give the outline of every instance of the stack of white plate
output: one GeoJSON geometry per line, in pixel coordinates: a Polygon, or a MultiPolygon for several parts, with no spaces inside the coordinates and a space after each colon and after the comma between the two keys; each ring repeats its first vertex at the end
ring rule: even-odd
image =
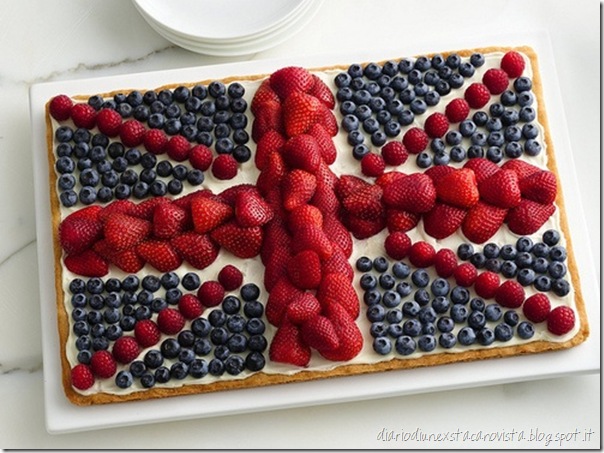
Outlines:
{"type": "Polygon", "coordinates": [[[202,54],[218,56],[239,56],[259,52],[278,45],[303,29],[311,20],[320,7],[323,0],[133,0],[134,5],[153,29],[170,41],[184,48],[202,54]]]}

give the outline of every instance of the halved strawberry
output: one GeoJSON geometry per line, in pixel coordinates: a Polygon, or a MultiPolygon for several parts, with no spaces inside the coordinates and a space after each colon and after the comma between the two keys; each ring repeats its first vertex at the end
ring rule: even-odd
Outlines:
{"type": "Polygon", "coordinates": [[[289,321],[285,321],[277,330],[269,348],[269,356],[271,361],[282,363],[286,363],[297,366],[304,367],[308,365],[311,355],[311,348],[303,342],[299,328],[289,321]]]}
{"type": "Polygon", "coordinates": [[[77,217],[72,214],[64,219],[59,226],[58,232],[60,245],[67,254],[78,254],[91,247],[96,242],[102,238],[103,234],[103,228],[101,222],[84,216],[77,217]]]}
{"type": "MultiPolygon", "coordinates": [[[[137,217],[141,217],[136,213],[137,207],[141,205],[136,205],[130,200],[125,199],[123,200],[116,200],[110,203],[101,209],[98,213],[98,220],[104,223],[111,216],[116,213],[120,213],[128,215],[133,215],[137,217]]],[[[164,199],[159,197],[153,199],[164,199]]]]}
{"type": "Polygon", "coordinates": [[[288,320],[297,325],[299,325],[317,316],[321,313],[321,305],[315,296],[308,292],[305,292],[291,299],[287,306],[286,313],[288,320]]]}
{"type": "Polygon", "coordinates": [[[359,177],[352,175],[342,175],[338,180],[335,186],[335,192],[338,198],[342,200],[349,195],[356,191],[371,185],[359,177]]]}
{"type": "Polygon", "coordinates": [[[332,351],[338,348],[340,344],[337,333],[333,324],[329,319],[324,316],[319,315],[310,319],[301,325],[301,330],[302,340],[311,347],[322,353],[325,352],[332,351]]]}
{"type": "Polygon", "coordinates": [[[421,215],[416,213],[411,213],[403,210],[392,208],[388,208],[386,211],[386,218],[388,231],[391,232],[400,231],[405,232],[410,230],[414,228],[419,222],[421,215]]]}
{"type": "Polygon", "coordinates": [[[434,207],[429,211],[423,215],[423,221],[424,229],[428,235],[436,239],[444,239],[457,231],[461,226],[467,213],[467,210],[442,203],[436,202],[434,207]]]}
{"type": "Polygon", "coordinates": [[[360,239],[366,239],[378,233],[384,229],[386,225],[385,215],[376,219],[368,220],[363,219],[349,215],[348,215],[343,218],[344,223],[355,238],[360,239]]]}
{"type": "Polygon", "coordinates": [[[521,200],[521,194],[517,174],[510,170],[502,169],[491,176],[483,180],[478,186],[481,198],[486,202],[498,207],[505,208],[511,208],[517,206],[521,200]]]}
{"type": "Polygon", "coordinates": [[[257,191],[246,193],[242,193],[236,198],[234,212],[237,223],[243,227],[250,227],[261,226],[267,223],[273,218],[274,212],[264,199],[260,195],[257,191]]]}
{"type": "Polygon", "coordinates": [[[348,260],[350,255],[346,255],[338,245],[334,243],[333,246],[333,252],[330,257],[322,262],[322,275],[326,276],[329,274],[338,274],[344,277],[351,283],[355,274],[354,270],[348,260]]]}
{"type": "Polygon", "coordinates": [[[270,130],[263,134],[256,147],[256,152],[254,158],[255,165],[261,171],[265,169],[267,165],[269,155],[274,152],[280,152],[286,141],[284,137],[276,130],[270,130]]]}
{"type": "Polygon", "coordinates": [[[259,254],[261,248],[264,235],[261,227],[241,227],[234,221],[230,221],[211,231],[211,238],[228,251],[234,255],[241,258],[251,258],[259,254]]]}
{"type": "Polygon", "coordinates": [[[76,255],[69,255],[65,257],[64,262],[67,269],[77,275],[88,277],[100,277],[104,276],[109,272],[108,263],[95,252],[90,249],[88,249],[81,253],[76,255]]]}
{"type": "Polygon", "coordinates": [[[287,169],[282,156],[279,152],[273,152],[268,155],[266,161],[266,166],[261,172],[255,185],[262,195],[266,196],[268,192],[269,192],[275,188],[280,186],[281,182],[287,171],[287,169]]]}
{"type": "Polygon", "coordinates": [[[436,200],[436,190],[430,177],[422,173],[413,173],[404,178],[398,179],[384,188],[383,197],[382,199],[387,206],[414,213],[422,213],[427,212],[433,207],[436,200]]]}
{"type": "Polygon", "coordinates": [[[269,294],[266,305],[265,313],[268,321],[273,325],[280,326],[284,320],[288,307],[295,300],[308,293],[303,292],[294,286],[286,276],[282,276],[274,285],[269,294]]]}
{"type": "Polygon", "coordinates": [[[104,226],[104,235],[107,243],[113,247],[116,252],[122,251],[138,245],[148,237],[152,230],[152,224],[148,221],[131,216],[118,213],[108,217],[104,226]]]}
{"type": "Polygon", "coordinates": [[[475,205],[479,199],[479,193],[475,175],[473,171],[469,169],[457,169],[442,177],[435,184],[437,197],[442,201],[453,206],[466,209],[475,205]]]}
{"type": "Polygon", "coordinates": [[[329,132],[328,132],[323,124],[317,122],[311,126],[307,132],[310,135],[317,141],[323,161],[328,165],[330,165],[334,163],[337,157],[337,150],[329,132]]]}
{"type": "Polygon", "coordinates": [[[477,183],[480,184],[484,180],[491,176],[500,170],[499,166],[485,158],[472,158],[467,161],[462,168],[470,169],[474,171],[476,178],[477,183]]]}
{"type": "Polygon", "coordinates": [[[156,238],[163,239],[169,239],[184,231],[186,225],[190,217],[185,210],[172,203],[163,203],[165,204],[158,205],[154,211],[153,218],[153,233],[156,238]]]}
{"type": "Polygon", "coordinates": [[[313,84],[308,93],[313,96],[317,98],[320,102],[328,108],[332,110],[335,106],[335,99],[332,92],[326,84],[316,75],[312,73],[313,84]]]}
{"type": "Polygon", "coordinates": [[[136,250],[139,256],[156,269],[161,272],[167,272],[175,270],[181,265],[183,260],[168,241],[147,240],[137,245],[136,250]]]}
{"type": "Polygon", "coordinates": [[[319,285],[321,281],[321,263],[319,255],[315,252],[311,250],[305,250],[298,253],[291,258],[287,264],[287,274],[292,284],[298,288],[303,290],[310,289],[316,289],[319,285]]]}
{"type": "Polygon", "coordinates": [[[322,260],[328,259],[333,254],[333,247],[331,242],[323,230],[323,229],[314,225],[304,225],[299,227],[293,235],[291,246],[293,254],[306,250],[311,250],[317,253],[322,260]]]}
{"type": "Polygon", "coordinates": [[[512,159],[504,163],[500,169],[511,170],[517,173],[519,181],[530,175],[542,170],[538,167],[522,160],[518,159],[512,159]]]}
{"type": "Polygon", "coordinates": [[[340,345],[336,350],[320,352],[323,356],[329,360],[338,361],[347,361],[357,356],[363,347],[363,337],[354,319],[340,303],[334,302],[325,307],[325,315],[333,324],[339,339],[340,345]]]}
{"type": "Polygon", "coordinates": [[[338,246],[347,258],[352,254],[352,247],[353,249],[352,239],[350,233],[336,215],[330,214],[324,217],[323,229],[326,235],[332,242],[334,244],[338,246]]]}
{"type": "Polygon", "coordinates": [[[532,200],[526,199],[522,199],[521,203],[516,207],[509,210],[506,220],[508,226],[512,232],[521,235],[529,235],[534,233],[552,216],[556,209],[555,204],[542,204],[532,200]]]}
{"type": "Polygon", "coordinates": [[[462,231],[466,238],[475,243],[483,243],[493,236],[499,229],[502,225],[508,210],[491,205],[480,200],[476,205],[469,210],[466,215],[462,224],[462,231]]]}
{"type": "Polygon", "coordinates": [[[519,181],[520,188],[519,189],[523,197],[542,204],[549,204],[555,201],[557,194],[557,182],[555,174],[546,170],[533,173],[519,181]]]}
{"type": "Polygon", "coordinates": [[[264,135],[269,131],[273,130],[281,134],[283,131],[282,106],[279,102],[267,101],[261,107],[257,109],[252,127],[252,137],[255,142],[259,142],[264,135]]]}
{"type": "Polygon", "coordinates": [[[198,197],[191,200],[191,213],[194,229],[198,233],[207,233],[229,220],[233,215],[234,211],[231,206],[217,199],[201,197],[198,197]]]}
{"type": "Polygon", "coordinates": [[[307,225],[312,225],[321,228],[323,227],[323,215],[319,209],[311,205],[301,205],[290,212],[287,219],[287,223],[290,231],[294,233],[299,229],[304,227],[307,225]]]}
{"type": "Polygon", "coordinates": [[[310,201],[314,194],[317,187],[316,177],[312,174],[303,170],[295,169],[286,174],[283,178],[282,185],[283,206],[286,210],[290,211],[310,201]]]}
{"type": "Polygon", "coordinates": [[[265,104],[271,102],[280,103],[280,99],[270,85],[270,79],[266,78],[260,85],[256,91],[253,98],[251,103],[250,108],[253,114],[256,115],[265,104]]]}
{"type": "Polygon", "coordinates": [[[305,134],[300,134],[288,139],[282,149],[282,153],[285,163],[291,168],[297,168],[307,171],[311,173],[315,173],[321,161],[321,151],[317,142],[312,135],[305,134]]]}
{"type": "MultiPolygon", "coordinates": [[[[154,212],[157,206],[170,203],[170,200],[164,197],[154,197],[132,206],[132,210],[128,210],[126,205],[123,206],[123,213],[131,215],[145,220],[152,221],[154,212]]],[[[114,203],[125,201],[129,201],[127,200],[118,200],[114,203]]],[[[179,205],[181,204],[175,202],[176,206],[183,207],[179,205]]]]}
{"type": "Polygon", "coordinates": [[[219,247],[213,242],[207,234],[200,234],[193,232],[186,232],[171,239],[170,243],[174,249],[184,260],[197,269],[204,269],[215,261],[219,251],[219,247]]]}
{"type": "Polygon", "coordinates": [[[359,218],[369,220],[384,216],[384,207],[381,201],[383,191],[381,187],[377,185],[367,185],[367,186],[349,195],[342,200],[342,207],[352,215],[359,218]]]}
{"type": "Polygon", "coordinates": [[[305,68],[294,66],[290,66],[279,69],[270,75],[270,86],[282,101],[287,99],[291,95],[295,93],[306,93],[311,90],[315,82],[311,74],[305,68]]]}
{"type": "Polygon", "coordinates": [[[306,133],[314,123],[316,123],[323,108],[325,108],[318,99],[303,92],[294,92],[287,98],[283,104],[282,110],[283,124],[285,132],[288,137],[292,137],[297,135],[306,133]]]}

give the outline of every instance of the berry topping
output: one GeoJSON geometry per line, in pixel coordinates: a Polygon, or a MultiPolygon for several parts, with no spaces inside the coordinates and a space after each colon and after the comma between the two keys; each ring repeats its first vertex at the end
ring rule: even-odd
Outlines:
{"type": "Polygon", "coordinates": [[[575,315],[573,310],[566,306],[558,306],[551,311],[547,317],[547,327],[549,331],[555,335],[563,335],[569,332],[574,328],[575,322],[575,315]]]}
{"type": "Polygon", "coordinates": [[[74,366],[71,370],[71,382],[74,387],[80,390],[86,390],[93,386],[95,381],[93,373],[90,366],[85,364],[80,363],[74,366]]]}
{"type": "Polygon", "coordinates": [[[501,64],[501,68],[506,72],[508,77],[513,78],[517,78],[521,76],[524,70],[525,66],[524,58],[518,52],[514,51],[509,51],[502,57],[501,64]]]}
{"type": "Polygon", "coordinates": [[[535,323],[539,323],[545,321],[550,313],[551,309],[551,305],[549,299],[543,294],[536,294],[526,299],[522,308],[524,314],[528,320],[535,323]]]}
{"type": "Polygon", "coordinates": [[[505,71],[500,69],[492,68],[487,70],[483,76],[482,80],[484,84],[488,89],[491,94],[496,95],[503,93],[507,88],[509,84],[508,76],[505,71]]]}
{"type": "Polygon", "coordinates": [[[480,109],[486,105],[490,98],[490,92],[486,85],[479,83],[475,82],[468,86],[464,94],[464,97],[470,107],[474,109],[480,109]]]}
{"type": "Polygon", "coordinates": [[[113,346],[112,352],[113,356],[118,363],[126,364],[131,362],[136,359],[140,351],[138,342],[134,337],[128,336],[122,336],[116,340],[113,346]]]}
{"type": "Polygon", "coordinates": [[[240,287],[243,281],[243,275],[240,270],[236,267],[232,265],[227,265],[221,269],[218,275],[218,280],[225,290],[226,291],[232,291],[240,287]]]}

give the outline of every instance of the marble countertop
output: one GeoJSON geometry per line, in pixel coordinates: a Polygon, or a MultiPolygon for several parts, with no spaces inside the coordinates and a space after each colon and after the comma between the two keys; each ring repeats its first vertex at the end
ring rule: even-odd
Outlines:
{"type": "Polygon", "coordinates": [[[0,68],[0,201],[2,208],[0,232],[0,447],[25,449],[114,448],[292,448],[463,448],[550,447],[561,434],[577,432],[561,445],[571,448],[600,447],[600,375],[596,374],[433,393],[196,420],[181,421],[76,434],[49,435],[45,430],[38,276],[28,91],[32,83],[75,79],[279,57],[361,52],[407,40],[442,44],[440,50],[447,50],[449,33],[470,37],[520,33],[542,29],[550,35],[590,242],[593,247],[593,269],[600,285],[600,231],[599,100],[600,4],[594,0],[495,0],[426,0],[422,2],[350,0],[326,0],[310,25],[282,44],[261,53],[235,58],[201,56],[173,45],[153,31],[128,0],[61,0],[52,2],[4,0],[0,17],[0,50],[4,60],[0,68]],[[502,436],[490,442],[462,441],[411,443],[384,440],[384,432],[411,432],[434,433],[458,430],[463,433],[500,432],[502,436]],[[536,433],[534,442],[520,445],[509,441],[513,429],[536,433]]]}

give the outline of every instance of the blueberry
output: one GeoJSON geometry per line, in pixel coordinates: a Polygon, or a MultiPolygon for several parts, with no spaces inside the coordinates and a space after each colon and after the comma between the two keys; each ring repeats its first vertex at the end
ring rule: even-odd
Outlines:
{"type": "Polygon", "coordinates": [[[136,360],[130,363],[129,370],[132,376],[135,377],[140,378],[147,370],[147,368],[144,362],[140,360],[136,360]]]}
{"type": "Polygon", "coordinates": [[[385,307],[389,308],[393,308],[399,305],[401,301],[401,297],[397,292],[388,290],[389,291],[385,291],[382,297],[382,303],[385,307]]]}
{"type": "Polygon", "coordinates": [[[509,278],[514,278],[517,274],[517,266],[514,261],[509,260],[505,260],[501,265],[500,271],[504,277],[509,278]]]}
{"type": "Polygon", "coordinates": [[[417,344],[420,350],[427,352],[433,351],[436,347],[437,343],[436,339],[434,335],[423,335],[418,339],[417,344]]]}
{"type": "Polygon", "coordinates": [[[260,289],[256,284],[252,283],[247,283],[242,286],[240,290],[240,295],[243,300],[247,302],[256,300],[260,294],[260,289]]]}
{"type": "Polygon", "coordinates": [[[449,349],[455,346],[457,342],[456,336],[451,332],[445,332],[440,335],[438,341],[439,345],[445,349],[449,349]]]}
{"type": "Polygon", "coordinates": [[[375,289],[377,286],[378,280],[375,275],[367,273],[361,277],[360,281],[360,285],[363,290],[367,291],[375,289]]]}
{"type": "Polygon", "coordinates": [[[485,313],[484,311],[485,316],[488,321],[498,321],[503,315],[503,313],[500,306],[499,305],[494,303],[495,304],[490,304],[485,307],[485,313]]]}
{"type": "Polygon", "coordinates": [[[115,380],[116,385],[120,388],[124,389],[130,387],[133,383],[133,378],[132,374],[128,371],[122,370],[117,373],[115,380]]]}
{"type": "Polygon", "coordinates": [[[264,356],[259,352],[252,352],[246,356],[245,360],[245,364],[246,368],[253,372],[262,370],[266,363],[264,356]]]}
{"type": "Polygon", "coordinates": [[[403,319],[403,314],[402,310],[398,308],[396,308],[389,310],[386,314],[386,321],[391,324],[396,324],[400,323],[403,319]]]}
{"type": "Polygon", "coordinates": [[[427,287],[429,283],[430,279],[428,274],[426,270],[424,269],[416,269],[416,270],[412,272],[411,277],[412,282],[414,283],[416,287],[423,288],[427,287]]]}
{"type": "Polygon", "coordinates": [[[419,168],[429,168],[432,164],[432,157],[426,152],[422,152],[418,154],[416,159],[416,163],[419,168]]]}
{"type": "Polygon", "coordinates": [[[532,105],[534,101],[534,97],[531,93],[531,92],[526,91],[518,94],[518,104],[522,107],[528,106],[532,105]]]}
{"type": "Polygon", "coordinates": [[[567,253],[565,248],[559,245],[555,245],[550,248],[549,258],[553,261],[557,261],[561,262],[565,261],[567,257],[567,253]]]}
{"type": "MultiPolygon", "coordinates": [[[[449,83],[445,80],[439,80],[435,85],[435,91],[441,96],[445,96],[449,94],[451,90],[451,87],[449,83]]],[[[439,71],[440,78],[444,76],[440,75],[441,71],[439,71]]]]}
{"type": "Polygon", "coordinates": [[[88,350],[92,347],[92,342],[89,336],[83,335],[79,336],[76,340],[75,345],[78,351],[84,350],[88,350]]]}
{"type": "Polygon", "coordinates": [[[414,114],[419,115],[420,115],[426,112],[427,108],[427,106],[426,102],[422,99],[414,99],[410,104],[410,109],[414,114]]]}
{"type": "Polygon", "coordinates": [[[119,183],[115,188],[115,195],[116,199],[120,199],[121,200],[129,198],[131,194],[132,190],[130,186],[122,183],[119,183]]]}
{"type": "Polygon", "coordinates": [[[469,315],[466,306],[465,306],[461,304],[455,304],[451,307],[450,311],[450,315],[452,320],[456,323],[462,323],[466,321],[469,315]]]}
{"type": "MultiPolygon", "coordinates": [[[[525,106],[520,109],[519,114],[519,120],[526,123],[530,123],[536,119],[536,113],[535,109],[529,106],[525,106]]],[[[538,130],[537,128],[537,132],[538,134],[538,130]]]]}
{"type": "Polygon", "coordinates": [[[158,383],[166,383],[170,380],[171,376],[170,369],[164,366],[160,366],[155,370],[154,375],[155,381],[158,383]]]}
{"type": "Polygon", "coordinates": [[[534,287],[539,291],[544,292],[550,291],[551,290],[552,282],[551,278],[545,275],[540,275],[535,278],[535,279],[533,283],[534,287]]]}
{"type": "Polygon", "coordinates": [[[177,339],[178,342],[180,346],[187,348],[193,346],[196,340],[195,334],[190,330],[183,330],[178,334],[177,339]]]}
{"type": "MultiPolygon", "coordinates": [[[[397,121],[392,120],[386,122],[383,127],[384,127],[384,134],[388,137],[395,137],[399,134],[401,130],[401,126],[400,125],[397,121]]],[[[373,137],[372,138],[372,143],[377,146],[376,142],[378,141],[373,137]]],[[[381,143],[381,138],[380,141],[381,143]]]]}
{"type": "Polygon", "coordinates": [[[443,151],[443,152],[436,153],[433,160],[434,165],[446,165],[450,162],[450,158],[448,154],[447,153],[443,151]]]}
{"type": "Polygon", "coordinates": [[[408,320],[403,323],[403,331],[404,335],[414,337],[418,336],[421,332],[422,326],[421,322],[417,319],[413,318],[408,320]]]}
{"type": "Polygon", "coordinates": [[[162,310],[168,307],[168,303],[166,299],[162,298],[156,298],[154,299],[153,299],[150,305],[151,310],[155,313],[159,313],[162,310]]]}
{"type": "Polygon", "coordinates": [[[488,327],[484,327],[477,332],[476,335],[478,343],[484,346],[487,346],[493,343],[495,339],[495,335],[494,331],[490,328],[488,327]]]}
{"type": "Polygon", "coordinates": [[[163,356],[164,357],[170,359],[176,358],[180,352],[181,347],[177,340],[173,338],[167,338],[162,342],[160,346],[160,350],[163,356]]]}
{"type": "Polygon", "coordinates": [[[394,278],[391,274],[387,273],[384,273],[379,276],[379,284],[381,288],[388,290],[394,288],[396,282],[394,278]]]}
{"type": "Polygon", "coordinates": [[[245,328],[245,329],[249,334],[254,335],[260,335],[264,333],[266,329],[265,323],[259,318],[252,318],[247,321],[245,328]]]}
{"type": "Polygon", "coordinates": [[[368,146],[364,144],[360,143],[362,144],[358,144],[353,147],[353,153],[352,151],[353,157],[357,160],[361,160],[364,156],[370,152],[370,150],[368,146]]]}
{"type": "Polygon", "coordinates": [[[460,286],[455,286],[451,291],[450,298],[453,304],[465,304],[469,301],[470,297],[469,291],[465,288],[460,286]]]}
{"type": "Polygon", "coordinates": [[[506,109],[502,115],[501,117],[501,121],[504,126],[508,126],[516,124],[519,120],[519,114],[516,110],[512,109],[506,109]]]}
{"type": "Polygon", "coordinates": [[[518,325],[516,330],[518,335],[521,339],[529,339],[533,336],[535,332],[534,327],[531,323],[526,321],[521,321],[518,325]]]}
{"type": "Polygon", "coordinates": [[[264,312],[264,306],[259,301],[255,300],[246,301],[243,305],[243,311],[245,315],[248,319],[261,317],[264,312]]]}
{"type": "Polygon", "coordinates": [[[148,195],[149,189],[149,185],[143,181],[139,181],[134,184],[134,185],[132,189],[132,193],[135,198],[139,199],[143,199],[148,195]]]}
{"type": "Polygon", "coordinates": [[[146,352],[144,358],[143,356],[143,361],[148,368],[157,368],[161,366],[164,362],[164,358],[160,351],[156,349],[151,349],[146,352]]]}
{"type": "Polygon", "coordinates": [[[408,302],[404,302],[402,306],[402,310],[403,314],[409,317],[414,317],[418,314],[420,309],[420,305],[415,301],[406,301],[408,302]]]}
{"type": "Polygon", "coordinates": [[[437,296],[432,302],[432,307],[436,313],[444,313],[448,311],[451,304],[449,299],[443,296],[437,296]]]}
{"type": "Polygon", "coordinates": [[[503,261],[497,258],[490,258],[486,260],[485,265],[485,269],[496,273],[500,273],[503,262],[503,261]]]}
{"type": "Polygon", "coordinates": [[[536,156],[541,152],[542,148],[539,142],[536,141],[532,139],[528,139],[524,144],[524,151],[527,155],[532,157],[536,156]]]}
{"type": "Polygon", "coordinates": [[[476,335],[475,330],[471,327],[464,327],[458,332],[457,339],[459,343],[465,346],[471,345],[476,342],[476,335]]]}
{"type": "Polygon", "coordinates": [[[396,285],[395,289],[398,294],[402,297],[406,297],[411,294],[412,290],[412,286],[407,282],[401,282],[396,285]]]}
{"type": "Polygon", "coordinates": [[[73,130],[68,126],[59,126],[55,132],[55,138],[58,142],[65,143],[70,141],[73,137],[73,130]]]}
{"type": "Polygon", "coordinates": [[[440,96],[441,96],[439,92],[435,90],[429,90],[424,96],[424,101],[427,106],[433,106],[437,105],[440,100],[440,96]]]}
{"type": "Polygon", "coordinates": [[[181,361],[172,364],[170,368],[170,377],[176,379],[181,380],[185,378],[189,373],[189,366],[185,363],[181,361]]]}
{"type": "Polygon", "coordinates": [[[501,94],[500,101],[502,105],[507,106],[512,106],[516,104],[517,100],[517,96],[515,92],[510,90],[506,90],[501,94]]]}
{"type": "Polygon", "coordinates": [[[262,352],[268,347],[268,343],[266,339],[263,335],[254,335],[249,338],[248,343],[248,350],[258,352],[262,352]]]}
{"type": "Polygon", "coordinates": [[[464,77],[468,78],[473,76],[475,72],[475,68],[474,67],[471,63],[467,62],[462,62],[464,63],[461,63],[458,70],[460,74],[464,77]]]}
{"type": "Polygon", "coordinates": [[[519,317],[518,313],[514,310],[508,310],[504,312],[503,316],[504,322],[513,327],[517,325],[519,321],[519,317]]]}
{"type": "Polygon", "coordinates": [[[501,247],[500,252],[500,257],[505,260],[513,260],[516,258],[517,254],[517,248],[510,244],[506,244],[501,247]]]}
{"type": "Polygon", "coordinates": [[[473,328],[475,329],[479,329],[483,327],[486,323],[486,318],[485,314],[481,311],[472,311],[469,316],[468,319],[468,325],[473,328]]]}
{"type": "Polygon", "coordinates": [[[451,88],[456,89],[461,87],[464,83],[464,79],[462,75],[458,73],[452,73],[448,80],[448,82],[451,88]]]}
{"type": "Polygon", "coordinates": [[[451,318],[446,316],[442,316],[444,317],[439,318],[436,325],[439,331],[443,333],[447,333],[452,331],[454,328],[455,321],[451,318]]]}
{"type": "Polygon", "coordinates": [[[240,353],[246,350],[247,346],[247,338],[243,335],[239,333],[236,333],[230,337],[227,341],[227,346],[229,350],[233,353],[240,353]]]}
{"type": "Polygon", "coordinates": [[[75,322],[72,329],[73,329],[74,334],[78,335],[79,336],[84,335],[88,335],[90,332],[90,325],[84,319],[80,319],[75,322]]]}
{"type": "Polygon", "coordinates": [[[404,104],[408,105],[416,98],[416,94],[414,90],[410,88],[405,88],[407,89],[402,90],[399,96],[400,101],[404,104]]]}
{"type": "Polygon", "coordinates": [[[363,133],[357,130],[355,130],[348,133],[348,143],[352,146],[354,146],[359,145],[363,143],[365,137],[364,137],[363,133]]]}
{"type": "MultiPolygon", "coordinates": [[[[390,114],[390,118],[388,118],[388,119],[392,118],[392,114],[397,116],[401,114],[404,110],[405,108],[403,103],[398,99],[394,99],[390,101],[389,101],[386,106],[386,112],[390,114]]],[[[378,121],[382,122],[383,120],[387,118],[387,116],[383,117],[382,116],[382,121],[380,121],[380,117],[378,115],[378,121]]],[[[381,115],[385,115],[385,112],[384,114],[381,115]]]]}
{"type": "Polygon", "coordinates": [[[505,323],[501,323],[496,326],[494,330],[495,332],[495,338],[500,341],[505,342],[510,341],[513,335],[513,330],[511,326],[505,323]]]}
{"type": "Polygon", "coordinates": [[[462,121],[459,126],[459,130],[460,134],[464,137],[470,137],[476,132],[477,128],[476,124],[471,120],[467,119],[463,121],[462,121]]]}
{"type": "Polygon", "coordinates": [[[484,268],[487,259],[483,252],[475,252],[470,258],[470,263],[474,265],[476,269],[480,269],[484,268]]]}
{"type": "Polygon", "coordinates": [[[113,188],[117,186],[119,182],[119,177],[117,173],[114,170],[110,170],[102,174],[101,179],[103,186],[111,188],[113,188]]]}
{"type": "Polygon", "coordinates": [[[419,288],[414,294],[414,299],[420,306],[424,306],[428,304],[429,303],[431,299],[430,295],[428,291],[422,288],[419,288]]]}
{"type": "Polygon", "coordinates": [[[385,312],[384,308],[380,305],[376,304],[374,304],[367,309],[366,315],[368,320],[372,322],[380,322],[384,321],[385,317],[385,312]]]}
{"type": "Polygon", "coordinates": [[[400,92],[407,88],[408,86],[408,82],[406,78],[398,76],[394,76],[396,77],[391,78],[390,84],[389,86],[396,92],[400,92]]]}
{"type": "Polygon", "coordinates": [[[75,169],[75,164],[73,160],[69,157],[65,156],[59,158],[56,162],[55,167],[57,171],[61,174],[65,174],[72,173],[75,169]]]}
{"type": "Polygon", "coordinates": [[[517,278],[518,283],[519,283],[523,286],[527,286],[531,285],[535,281],[536,275],[533,269],[529,268],[523,268],[518,271],[517,278]]]}
{"type": "Polygon", "coordinates": [[[337,75],[334,79],[334,80],[336,87],[340,88],[347,87],[349,86],[352,79],[352,78],[349,73],[343,72],[337,75]]]}
{"type": "Polygon", "coordinates": [[[224,366],[227,373],[231,375],[235,376],[239,374],[244,370],[245,366],[245,360],[241,357],[237,355],[230,355],[224,362],[224,366]]]}
{"type": "Polygon", "coordinates": [[[560,278],[553,281],[551,287],[552,291],[558,296],[562,297],[567,295],[570,291],[570,285],[569,283],[566,279],[560,278]]]}
{"type": "Polygon", "coordinates": [[[382,131],[378,130],[371,134],[371,143],[376,147],[380,147],[384,145],[386,143],[387,139],[387,135],[382,131]]]}
{"type": "Polygon", "coordinates": [[[474,253],[474,249],[471,243],[463,243],[458,246],[457,250],[457,254],[460,259],[465,261],[470,259],[474,253]]]}
{"type": "Polygon", "coordinates": [[[456,145],[451,148],[449,153],[450,155],[450,160],[454,162],[461,162],[465,160],[467,155],[466,151],[462,146],[456,145]]]}
{"type": "Polygon", "coordinates": [[[436,327],[434,323],[427,323],[422,325],[422,334],[427,335],[434,335],[436,332],[436,327]]]}
{"type": "Polygon", "coordinates": [[[533,241],[527,236],[523,236],[518,239],[516,243],[516,248],[518,252],[530,252],[533,246],[533,241]]]}
{"type": "Polygon", "coordinates": [[[400,279],[404,279],[408,277],[409,276],[411,271],[409,266],[406,264],[402,262],[398,262],[393,265],[392,270],[394,276],[400,279]]]}
{"type": "Polygon", "coordinates": [[[437,318],[436,312],[433,308],[429,306],[424,306],[426,307],[422,307],[418,313],[418,320],[423,324],[431,323],[435,321],[437,318]]]}
{"type": "Polygon", "coordinates": [[[548,269],[549,263],[547,259],[543,257],[538,257],[533,261],[532,268],[536,273],[546,273],[548,269]]]}
{"type": "Polygon", "coordinates": [[[522,77],[519,77],[515,80],[513,85],[516,92],[522,92],[531,90],[532,86],[532,82],[530,78],[524,76],[520,76],[522,77]]]}
{"type": "Polygon", "coordinates": [[[392,344],[391,340],[386,337],[382,337],[374,338],[373,344],[373,348],[375,352],[381,355],[385,355],[389,354],[392,350],[392,344]]]}
{"type": "Polygon", "coordinates": [[[398,119],[399,123],[403,126],[409,125],[414,121],[414,117],[415,117],[412,111],[408,109],[405,109],[398,115],[398,119]]]}
{"type": "Polygon", "coordinates": [[[193,346],[193,350],[197,356],[206,356],[212,351],[213,347],[211,342],[206,338],[197,338],[193,346]]]}

